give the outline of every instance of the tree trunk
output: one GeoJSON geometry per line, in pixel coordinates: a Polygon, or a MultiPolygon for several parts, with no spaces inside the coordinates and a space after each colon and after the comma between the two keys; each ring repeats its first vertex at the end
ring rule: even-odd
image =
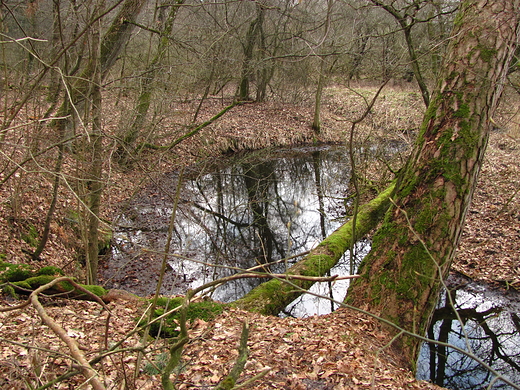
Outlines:
{"type": "Polygon", "coordinates": [[[147,114],[152,100],[153,86],[153,82],[167,51],[169,44],[177,11],[184,2],[184,0],[175,0],[171,6],[169,14],[162,29],[157,51],[151,62],[147,67],[141,82],[141,90],[134,107],[134,112],[132,120],[129,126],[129,130],[123,135],[122,144],[118,148],[117,155],[123,165],[127,163],[128,158],[132,152],[133,147],[144,125],[147,114]]]}
{"type": "MultiPolygon", "coordinates": [[[[361,207],[358,215],[355,230],[353,226],[353,219],[351,219],[319,244],[315,249],[287,271],[286,274],[321,277],[332,268],[348,249],[350,245],[370,232],[378,223],[390,204],[389,197],[395,187],[391,186],[372,201],[361,207]],[[352,234],[357,235],[353,241],[352,234]]],[[[301,294],[305,290],[311,287],[314,282],[307,280],[291,280],[292,285],[285,283],[278,279],[273,279],[256,287],[242,298],[234,302],[233,306],[246,310],[257,312],[267,315],[276,315],[301,294]],[[296,289],[294,285],[299,286],[300,290],[296,289]]]]}
{"type": "MultiPolygon", "coordinates": [[[[133,23],[147,0],[125,0],[120,11],[103,37],[101,44],[101,49],[100,58],[96,61],[101,63],[101,80],[103,80],[108,72],[115,62],[121,49],[128,40],[134,27],[133,23]]],[[[62,104],[57,114],[58,117],[65,117],[74,115],[81,116],[84,112],[81,106],[91,87],[91,80],[98,64],[93,62],[91,57],[86,66],[70,88],[70,96],[65,96],[62,104]]]]}
{"type": "Polygon", "coordinates": [[[250,79],[253,74],[252,63],[255,45],[260,33],[264,18],[265,10],[258,2],[256,6],[257,15],[250,25],[246,35],[246,41],[244,47],[244,58],[242,67],[242,71],[238,94],[238,101],[246,101],[250,100],[250,79]]]}
{"type": "Polygon", "coordinates": [[[414,76],[419,86],[424,103],[428,107],[430,103],[430,97],[427,85],[422,74],[421,69],[419,65],[418,58],[412,39],[411,32],[411,25],[405,25],[407,24],[400,19],[400,24],[403,29],[408,50],[410,59],[410,63],[412,67],[414,76]]]}
{"type": "MultiPolygon", "coordinates": [[[[91,151],[90,153],[91,157],[90,176],[87,182],[87,186],[90,190],[89,197],[89,204],[90,212],[88,216],[87,249],[87,284],[97,284],[98,256],[99,256],[98,233],[100,209],[103,186],[102,174],[103,158],[103,142],[101,118],[102,112],[101,82],[102,76],[102,68],[100,58],[100,32],[101,26],[100,19],[92,35],[92,53],[91,62],[95,64],[92,79],[92,89],[91,93],[92,103],[92,132],[90,137],[91,151]]],[[[104,7],[104,0],[100,0],[100,15],[104,7]]]]}
{"type": "Polygon", "coordinates": [[[313,119],[312,128],[317,135],[319,135],[321,131],[321,99],[326,77],[324,73],[325,71],[325,59],[319,57],[320,63],[320,68],[317,88],[315,96],[314,115],[313,119]]]}
{"type": "MultiPolygon", "coordinates": [[[[91,162],[87,176],[88,200],[86,241],[87,273],[87,280],[94,285],[97,281],[98,243],[98,230],[102,191],[102,170],[103,160],[101,118],[101,82],[115,61],[121,48],[128,39],[134,26],[130,21],[134,21],[147,0],[124,0],[121,10],[113,21],[109,29],[101,40],[99,20],[102,16],[101,11],[93,13],[92,34],[92,54],[80,75],[69,89],[70,93],[65,96],[57,113],[57,117],[67,119],[57,119],[51,123],[69,139],[73,138],[73,124],[69,118],[79,118],[86,115],[88,107],[92,107],[92,133],[89,139],[90,149],[86,148],[91,154],[84,158],[91,162]]],[[[99,7],[104,8],[103,0],[99,0],[99,7]]]]}
{"type": "Polygon", "coordinates": [[[102,41],[101,46],[100,60],[102,68],[102,79],[104,79],[109,71],[116,61],[121,50],[129,39],[135,26],[134,22],[145,4],[146,4],[147,0],[125,0],[119,12],[108,30],[105,34],[102,41]]]}
{"type": "MultiPolygon", "coordinates": [[[[445,60],[439,84],[424,118],[414,150],[400,176],[393,204],[387,213],[384,223],[374,238],[372,251],[362,263],[360,270],[361,277],[352,284],[345,301],[355,306],[367,309],[391,321],[407,331],[424,335],[437,301],[442,279],[446,277],[457,247],[482,163],[488,139],[489,124],[501,94],[508,66],[518,42],[520,0],[467,0],[461,5],[445,60]]],[[[406,337],[396,341],[413,369],[420,343],[416,338],[406,337]]]]}

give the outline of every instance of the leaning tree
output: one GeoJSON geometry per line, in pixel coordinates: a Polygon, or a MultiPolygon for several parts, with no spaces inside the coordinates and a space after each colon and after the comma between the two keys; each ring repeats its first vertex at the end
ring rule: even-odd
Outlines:
{"type": "MultiPolygon", "coordinates": [[[[380,229],[374,237],[372,250],[362,263],[359,271],[361,276],[352,284],[345,302],[366,309],[391,321],[407,332],[424,334],[437,301],[442,280],[446,277],[458,244],[486,150],[492,118],[502,92],[509,65],[518,44],[520,29],[520,0],[467,0],[462,3],[456,19],[438,85],[424,117],[413,152],[399,176],[391,206],[380,229]]],[[[412,366],[417,355],[420,341],[413,337],[401,337],[397,342],[412,366]]]]}

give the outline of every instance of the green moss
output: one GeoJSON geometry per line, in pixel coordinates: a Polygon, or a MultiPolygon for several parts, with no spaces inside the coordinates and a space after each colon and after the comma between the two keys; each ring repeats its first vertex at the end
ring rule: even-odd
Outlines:
{"type": "MultiPolygon", "coordinates": [[[[36,272],[36,276],[32,276],[21,281],[14,282],[13,285],[22,289],[29,290],[34,290],[41,286],[50,283],[58,277],[63,275],[63,271],[59,268],[50,266],[51,267],[45,267],[36,272]]],[[[66,280],[54,284],[50,291],[52,293],[66,293],[73,292],[72,297],[78,299],[88,299],[87,295],[76,289],[73,284],[66,280]]],[[[94,285],[79,285],[96,296],[101,297],[107,294],[107,290],[100,286],[94,285]]]]}
{"type": "Polygon", "coordinates": [[[110,250],[113,236],[112,231],[108,230],[104,231],[101,231],[98,238],[98,250],[100,255],[107,254],[110,250]]]}
{"type": "Polygon", "coordinates": [[[11,283],[14,284],[12,285],[22,288],[20,289],[31,290],[31,285],[25,281],[20,281],[18,282],[11,283]]]}
{"type": "Polygon", "coordinates": [[[489,48],[478,44],[477,49],[480,53],[480,57],[484,62],[488,62],[492,60],[497,53],[497,50],[493,48],[489,48]]]}
{"type": "Polygon", "coordinates": [[[429,230],[436,222],[436,218],[438,214],[438,209],[429,202],[427,200],[423,200],[424,204],[422,209],[417,214],[415,218],[414,228],[416,232],[420,235],[422,235],[429,231],[429,230]]]}
{"type": "Polygon", "coordinates": [[[42,275],[58,275],[62,276],[65,274],[63,270],[57,267],[53,266],[47,266],[39,269],[36,273],[37,276],[42,275]]]}
{"type": "Polygon", "coordinates": [[[14,299],[19,299],[18,295],[16,293],[15,289],[10,285],[5,284],[1,286],[1,289],[2,293],[13,298],[14,299]]]}
{"type": "Polygon", "coordinates": [[[28,228],[27,232],[23,233],[22,234],[21,239],[31,246],[36,248],[38,246],[38,242],[39,234],[35,226],[31,224],[28,227],[28,228]]]}
{"type": "Polygon", "coordinates": [[[430,277],[435,274],[434,268],[435,266],[433,261],[430,257],[421,243],[418,243],[407,251],[402,261],[401,275],[399,275],[398,282],[395,287],[395,291],[403,298],[411,301],[416,305],[418,298],[416,291],[423,291],[430,282],[430,277]]]}
{"type": "Polygon", "coordinates": [[[464,103],[459,106],[459,108],[453,114],[454,117],[457,118],[468,118],[470,114],[470,108],[468,104],[464,103]]]}
{"type": "MultiPolygon", "coordinates": [[[[18,285],[18,283],[24,283],[24,285],[29,285],[31,289],[34,289],[49,283],[55,279],[55,277],[51,275],[38,275],[40,276],[36,276],[30,277],[21,282],[17,282],[13,284],[18,285]]],[[[72,288],[70,284],[68,285],[72,288]]]]}
{"type": "MultiPolygon", "coordinates": [[[[211,301],[199,301],[189,304],[186,316],[187,321],[192,321],[197,319],[201,319],[205,321],[209,321],[224,311],[224,305],[211,301]]],[[[164,318],[162,323],[158,321],[150,326],[150,335],[155,336],[160,335],[161,337],[168,338],[179,336],[179,322],[180,312],[176,311],[164,318]]],[[[165,312],[181,306],[183,302],[183,297],[171,298],[159,298],[157,302],[157,308],[154,312],[153,319],[163,315],[165,312]]]]}
{"type": "Polygon", "coordinates": [[[456,14],[456,16],[454,20],[454,26],[461,26],[463,23],[465,19],[465,13],[460,11],[456,14]]]}
{"type": "Polygon", "coordinates": [[[218,386],[217,389],[220,390],[230,390],[234,388],[236,380],[229,376],[222,380],[221,382],[218,386]]]}
{"type": "Polygon", "coordinates": [[[323,241],[323,244],[327,246],[328,251],[332,252],[332,257],[336,258],[340,257],[344,254],[350,243],[351,242],[347,242],[351,236],[351,234],[343,235],[338,235],[333,234],[323,241]]]}
{"type": "Polygon", "coordinates": [[[52,280],[52,278],[46,279],[34,279],[35,277],[42,276],[54,276],[58,275],[61,276],[65,274],[60,268],[52,266],[43,267],[37,271],[32,266],[25,264],[13,264],[4,262],[0,262],[0,282],[19,282],[28,280],[26,287],[38,283],[38,281],[52,280]]]}
{"type": "Polygon", "coordinates": [[[331,268],[331,263],[333,264],[334,260],[330,255],[321,254],[319,255],[313,255],[309,256],[305,262],[305,266],[302,270],[300,274],[304,276],[316,276],[318,277],[323,275],[327,270],[331,268]]]}
{"type": "Polygon", "coordinates": [[[34,275],[34,272],[32,267],[28,265],[24,264],[13,264],[5,262],[0,262],[0,282],[16,282],[24,280],[34,275]]]}
{"type": "Polygon", "coordinates": [[[108,291],[102,287],[97,285],[81,285],[81,286],[93,294],[99,297],[102,297],[107,294],[108,291]]]}
{"type": "Polygon", "coordinates": [[[187,313],[187,319],[190,320],[201,319],[205,321],[210,321],[215,317],[223,312],[223,305],[212,301],[198,301],[200,302],[195,302],[189,305],[187,313]]]}
{"type": "Polygon", "coordinates": [[[157,307],[164,307],[168,306],[169,310],[174,307],[181,306],[185,298],[181,297],[176,297],[172,298],[166,297],[158,297],[156,304],[157,307]]]}

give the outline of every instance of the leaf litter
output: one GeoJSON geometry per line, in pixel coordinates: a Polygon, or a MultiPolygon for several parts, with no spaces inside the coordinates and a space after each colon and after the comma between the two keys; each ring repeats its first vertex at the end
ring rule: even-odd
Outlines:
{"type": "MultiPolygon", "coordinates": [[[[236,310],[227,311],[209,323],[199,320],[189,325],[190,342],[185,348],[181,365],[172,377],[179,389],[201,389],[213,386],[227,374],[236,359],[242,321],[247,319],[251,327],[248,345],[251,353],[240,381],[251,378],[269,368],[268,374],[246,388],[255,389],[434,389],[439,387],[415,379],[388,344],[388,334],[375,320],[347,309],[339,309],[334,313],[302,319],[270,317],[236,310]]],[[[494,283],[499,288],[517,288],[520,284],[520,199],[519,150],[517,133],[496,130],[491,136],[479,183],[468,215],[459,250],[452,269],[476,280],[494,283]]],[[[132,375],[138,358],[134,348],[140,347],[139,335],[125,336],[134,328],[144,309],[133,300],[117,299],[108,304],[111,315],[106,339],[107,313],[97,303],[48,298],[43,300],[47,311],[77,342],[88,360],[121,339],[124,350],[108,357],[93,367],[100,373],[107,389],[156,389],[161,387],[159,376],[148,367],[158,366],[168,349],[168,343],[160,340],[150,345],[137,376],[132,375]]],[[[177,153],[183,164],[189,164],[201,155],[209,156],[237,150],[310,142],[315,138],[309,126],[311,114],[307,107],[295,105],[276,105],[265,103],[237,107],[200,134],[179,145],[177,153]]],[[[22,311],[0,312],[0,387],[23,389],[47,383],[74,366],[63,343],[41,321],[33,309],[27,307],[22,311]]],[[[29,223],[40,224],[48,203],[49,181],[38,182],[22,172],[16,184],[24,189],[19,200],[13,197],[14,189],[4,185],[0,190],[0,248],[10,262],[27,262],[23,249],[28,246],[19,236],[29,223]],[[7,210],[7,204],[18,209],[7,210]],[[12,218],[14,210],[19,218],[12,218]]],[[[364,138],[409,140],[417,129],[422,113],[418,94],[406,92],[386,94],[358,130],[364,138]]],[[[71,275],[82,276],[74,264],[75,238],[71,228],[64,223],[52,223],[51,239],[43,255],[42,265],[55,265],[65,268],[71,275]]],[[[331,90],[324,109],[322,141],[341,142],[346,139],[345,121],[360,111],[355,104],[345,104],[346,97],[331,90]]],[[[110,184],[107,188],[105,214],[108,218],[140,179],[139,172],[111,172],[110,184]]],[[[142,167],[153,167],[158,174],[175,168],[178,161],[143,156],[142,167]]],[[[60,382],[51,388],[79,388],[84,379],[77,375],[60,382]]],[[[65,192],[58,206],[58,216],[75,202],[65,192]]],[[[213,116],[217,107],[209,105],[200,120],[213,116]]],[[[2,296],[2,307],[16,304],[9,297],[2,296]]],[[[509,128],[519,128],[519,123],[509,122],[509,128]]]]}

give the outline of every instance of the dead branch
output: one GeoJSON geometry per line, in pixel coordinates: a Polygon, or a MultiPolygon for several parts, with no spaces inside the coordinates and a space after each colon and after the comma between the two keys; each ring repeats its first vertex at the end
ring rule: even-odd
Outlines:
{"type": "Polygon", "coordinates": [[[83,375],[95,390],[105,390],[105,387],[98,377],[98,373],[91,367],[84,355],[80,350],[76,341],[68,335],[66,331],[49,316],[38,299],[38,294],[50,288],[60,281],[67,281],[75,284],[69,277],[60,277],[38,288],[31,293],[28,299],[35,308],[38,314],[44,323],[66,344],[70,351],[72,356],[80,365],[79,369],[83,375]]]}

